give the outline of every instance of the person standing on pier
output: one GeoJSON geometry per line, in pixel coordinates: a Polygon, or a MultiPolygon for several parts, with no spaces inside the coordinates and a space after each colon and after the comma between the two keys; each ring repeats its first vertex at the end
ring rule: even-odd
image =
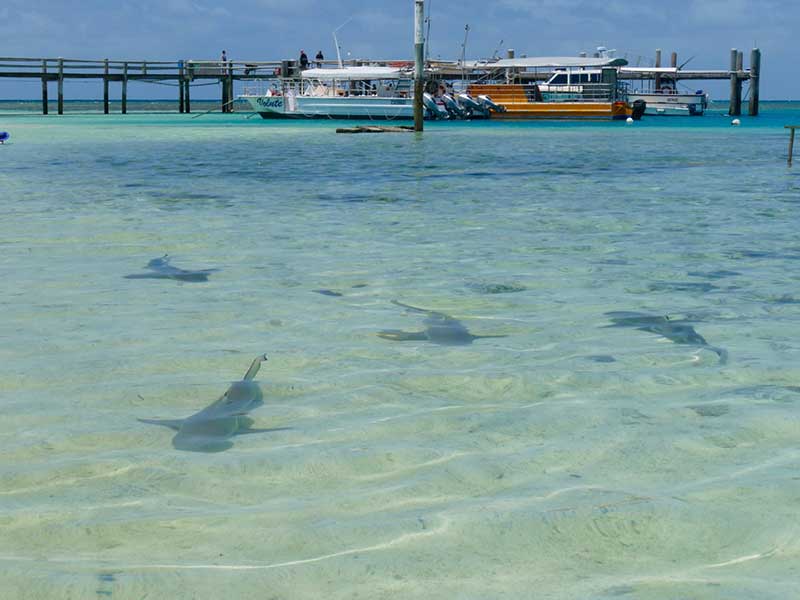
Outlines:
{"type": "Polygon", "coordinates": [[[309,60],[304,50],[301,50],[300,53],[299,61],[301,70],[304,70],[308,69],[309,64],[309,60]]]}
{"type": "Polygon", "coordinates": [[[315,58],[315,59],[317,63],[317,68],[323,68],[324,55],[323,54],[321,50],[319,50],[315,58]]]}
{"type": "Polygon", "coordinates": [[[221,74],[225,74],[228,58],[227,60],[226,50],[223,50],[221,56],[220,60],[222,68],[221,70],[221,74]]]}

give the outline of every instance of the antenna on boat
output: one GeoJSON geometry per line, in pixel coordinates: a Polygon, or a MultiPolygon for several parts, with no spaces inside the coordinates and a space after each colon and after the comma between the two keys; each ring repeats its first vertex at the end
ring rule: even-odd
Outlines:
{"type": "Polygon", "coordinates": [[[430,51],[430,41],[431,19],[431,5],[432,1],[430,0],[428,2],[428,14],[425,20],[426,29],[425,40],[425,62],[427,63],[429,59],[430,51]]]}
{"type": "Polygon", "coordinates": [[[337,32],[355,18],[351,16],[343,23],[333,31],[333,36],[335,44],[337,56],[338,65],[341,70],[343,67],[343,63],[341,57],[341,48],[337,36],[337,32]]]}
{"type": "Polygon", "coordinates": [[[465,58],[467,41],[470,28],[469,24],[465,24],[465,33],[464,40],[462,44],[461,51],[460,63],[462,74],[462,80],[461,84],[464,89],[465,73],[465,58]]]}
{"type": "Polygon", "coordinates": [[[681,64],[678,68],[678,70],[680,70],[695,58],[696,55],[693,55],[687,60],[681,64]]]}
{"type": "Polygon", "coordinates": [[[490,60],[494,60],[497,56],[500,49],[504,43],[504,40],[501,39],[498,44],[493,53],[490,60]]]}

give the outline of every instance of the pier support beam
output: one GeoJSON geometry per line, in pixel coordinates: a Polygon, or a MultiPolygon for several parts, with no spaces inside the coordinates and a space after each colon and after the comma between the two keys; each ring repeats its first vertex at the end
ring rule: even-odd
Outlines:
{"type": "Polygon", "coordinates": [[[221,85],[221,112],[226,114],[227,110],[228,100],[228,96],[227,77],[222,77],[220,81],[221,85]]]}
{"type": "Polygon", "coordinates": [[[738,70],[740,53],[735,49],[731,49],[730,60],[730,97],[729,116],[737,116],[741,115],[741,82],[738,70]]]}
{"type": "MultiPolygon", "coordinates": [[[[661,49],[656,49],[655,58],[655,68],[660,68],[662,63],[661,64],[662,53],[661,49]]],[[[654,77],[654,87],[655,91],[660,90],[661,84],[661,77],[657,72],[654,77]]]]}
{"type": "Polygon", "coordinates": [[[104,61],[103,89],[103,98],[104,114],[109,114],[109,60],[106,58],[104,61]]]}
{"type": "Polygon", "coordinates": [[[58,92],[57,90],[58,98],[57,111],[59,115],[63,115],[63,84],[64,80],[63,65],[63,59],[59,57],[58,62],[58,92]]]}
{"type": "Polygon", "coordinates": [[[670,66],[673,68],[677,68],[677,52],[673,52],[671,53],[670,66]]]}
{"type": "Polygon", "coordinates": [[[424,0],[415,0],[414,38],[415,42],[414,101],[414,132],[422,132],[424,127],[423,122],[423,99],[424,55],[424,35],[423,31],[424,21],[424,0]]]}
{"type": "Polygon", "coordinates": [[[185,113],[184,77],[184,72],[183,61],[179,61],[178,65],[179,67],[178,81],[179,95],[179,113],[185,113]]]}
{"type": "Polygon", "coordinates": [[[190,79],[187,78],[184,83],[185,85],[184,101],[185,103],[185,110],[186,114],[191,113],[190,92],[190,79]]]}
{"type": "Polygon", "coordinates": [[[127,95],[128,73],[128,64],[126,61],[123,65],[122,85],[121,104],[121,114],[127,114],[127,95]]]}
{"type": "Polygon", "coordinates": [[[42,60],[42,77],[41,81],[42,89],[42,114],[47,115],[49,111],[48,108],[48,93],[47,70],[47,60],[42,60]]]}
{"type": "Polygon", "coordinates": [[[750,88],[749,111],[749,116],[757,116],[759,113],[759,97],[760,79],[761,51],[757,47],[751,50],[750,65],[750,88]]]}

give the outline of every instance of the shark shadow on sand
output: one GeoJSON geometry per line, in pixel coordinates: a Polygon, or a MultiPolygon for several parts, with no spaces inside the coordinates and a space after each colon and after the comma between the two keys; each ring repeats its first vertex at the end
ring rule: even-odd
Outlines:
{"type": "Polygon", "coordinates": [[[218,400],[200,411],[184,419],[172,420],[137,419],[143,423],[165,426],[177,432],[172,441],[173,446],[179,450],[202,452],[221,452],[234,446],[231,438],[237,435],[281,431],[289,428],[257,429],[252,428],[254,421],[245,415],[263,404],[263,394],[258,384],[252,380],[259,370],[261,363],[267,360],[266,355],[260,355],[253,362],[241,381],[234,382],[218,400]]]}
{"type": "Polygon", "coordinates": [[[479,339],[508,337],[504,335],[491,335],[481,336],[471,334],[465,325],[458,320],[448,315],[441,313],[404,304],[394,299],[392,303],[413,312],[426,315],[423,323],[427,329],[417,332],[408,332],[397,330],[382,330],[376,334],[381,338],[394,341],[427,341],[441,345],[469,345],[475,340],[479,339]]]}
{"type": "Polygon", "coordinates": [[[187,270],[176,267],[170,264],[170,259],[167,254],[162,257],[150,260],[145,267],[153,272],[148,273],[134,274],[123,276],[128,279],[169,279],[186,282],[207,282],[210,274],[218,270],[216,269],[192,270],[187,270]]]}
{"type": "Polygon", "coordinates": [[[719,358],[719,364],[726,364],[728,360],[728,354],[727,350],[711,345],[697,332],[687,319],[671,319],[667,316],[649,315],[644,313],[625,311],[614,311],[605,313],[613,323],[605,327],[626,327],[657,334],[677,344],[688,345],[707,349],[717,354],[719,358]]]}

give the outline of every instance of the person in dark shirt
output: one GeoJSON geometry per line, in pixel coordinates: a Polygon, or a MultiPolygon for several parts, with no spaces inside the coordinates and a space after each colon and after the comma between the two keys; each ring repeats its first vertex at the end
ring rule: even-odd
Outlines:
{"type": "Polygon", "coordinates": [[[322,68],[323,66],[322,62],[324,61],[324,56],[321,50],[319,50],[315,58],[317,62],[317,66],[318,68],[322,68]]]}
{"type": "Polygon", "coordinates": [[[309,60],[304,50],[301,50],[299,59],[301,70],[305,70],[308,69],[309,65],[309,60]]]}

